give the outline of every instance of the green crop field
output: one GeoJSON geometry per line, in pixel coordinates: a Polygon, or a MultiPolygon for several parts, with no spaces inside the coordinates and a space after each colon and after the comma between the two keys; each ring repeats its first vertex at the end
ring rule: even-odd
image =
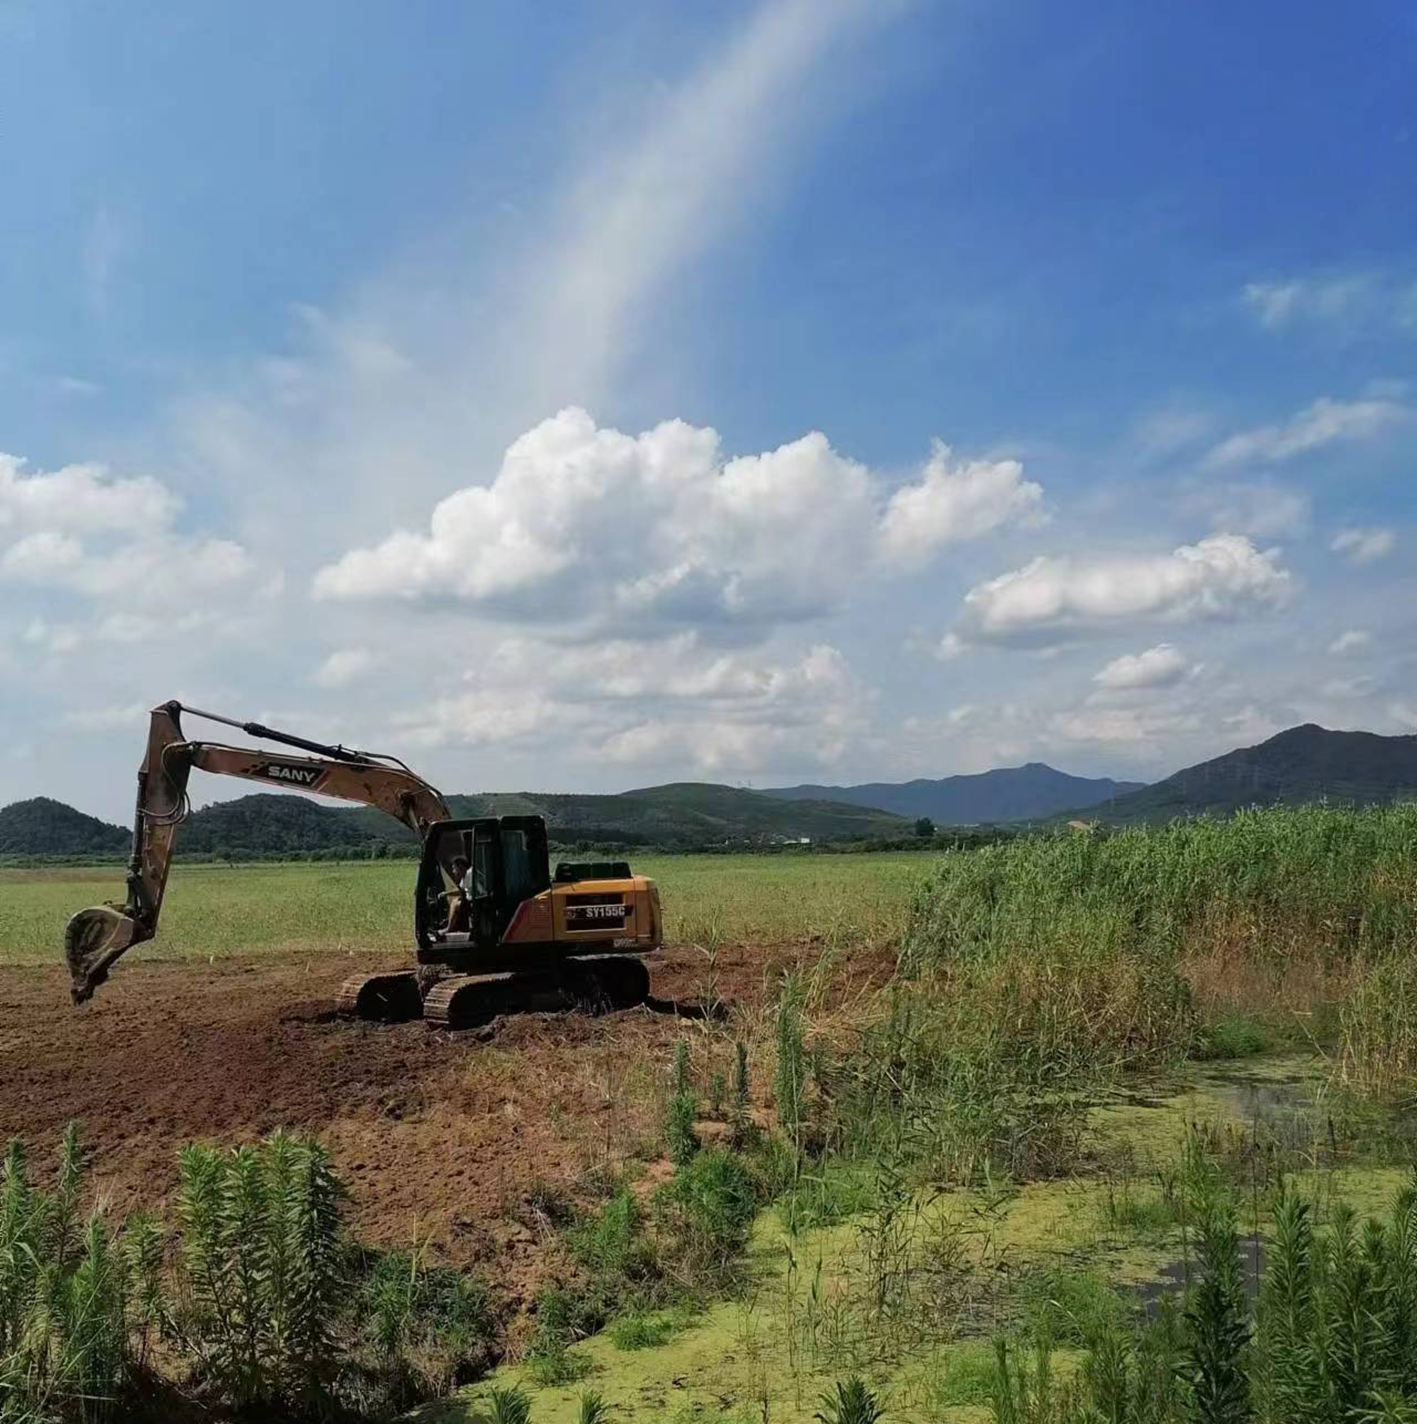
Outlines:
{"type": "MultiPolygon", "coordinates": [[[[144,956],[193,957],[291,949],[404,949],[410,944],[414,863],[382,861],[350,864],[312,863],[173,867],[157,941],[141,950],[144,956]]],[[[888,933],[902,923],[907,903],[934,859],[930,853],[904,852],[867,855],[694,855],[647,857],[634,861],[634,868],[655,878],[662,890],[670,939],[708,943],[754,938],[775,939],[813,935],[859,938],[888,933]]],[[[122,897],[121,871],[85,867],[47,870],[0,870],[0,963],[45,963],[59,956],[65,920],[80,907],[122,897]]]]}

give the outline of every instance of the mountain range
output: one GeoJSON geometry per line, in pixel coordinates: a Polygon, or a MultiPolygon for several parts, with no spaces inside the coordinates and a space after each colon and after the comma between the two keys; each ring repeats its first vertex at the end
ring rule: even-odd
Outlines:
{"type": "Polygon", "coordinates": [[[1072,776],[1036,761],[1019,767],[996,769],[977,774],[952,776],[936,780],[918,779],[903,783],[867,783],[849,786],[807,785],[770,789],[764,794],[782,799],[830,801],[886,810],[909,818],[927,817],[941,825],[997,824],[1044,818],[1065,810],[1088,809],[1143,788],[1144,783],[1072,776]]]}
{"type": "Polygon", "coordinates": [[[1226,815],[1247,806],[1280,804],[1297,805],[1321,800],[1345,805],[1384,804],[1417,797],[1417,735],[1384,736],[1361,731],[1333,731],[1309,723],[1282,732],[1255,746],[1234,751],[1177,772],[1163,780],[1100,807],[1075,808],[1109,824],[1157,823],[1183,815],[1226,815]]]}
{"type": "MultiPolygon", "coordinates": [[[[544,793],[482,793],[448,797],[453,816],[541,814],[558,846],[686,849],[812,842],[873,842],[909,840],[922,816],[941,826],[1086,818],[1110,824],[1159,823],[1184,815],[1227,815],[1244,806],[1324,800],[1341,804],[1379,804],[1417,797],[1417,737],[1327,730],[1308,723],[1178,772],[1154,784],[1071,777],[1039,762],[970,776],[841,787],[811,785],[758,791],[704,783],[675,783],[607,795],[544,793]]],[[[332,807],[289,794],[256,794],[204,807],[189,818],[180,836],[180,854],[226,858],[334,857],[413,853],[413,834],[370,807],[332,807]]],[[[128,852],[129,832],[43,796],[0,808],[0,859],[122,859],[128,852]]]]}

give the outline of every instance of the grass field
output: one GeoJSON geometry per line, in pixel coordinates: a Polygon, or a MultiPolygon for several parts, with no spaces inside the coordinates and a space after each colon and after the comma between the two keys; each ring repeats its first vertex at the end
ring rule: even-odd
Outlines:
{"type": "MultiPolygon", "coordinates": [[[[295,971],[271,950],[306,951],[297,992],[312,1003],[339,968],[318,954],[406,946],[412,868],[406,864],[178,867],[154,957],[268,952],[264,962],[221,967],[222,993],[166,1001],[205,966],[151,975],[153,994],[100,1001],[118,1056],[81,1099],[90,1022],[21,990],[42,975],[8,973],[17,1010],[6,1068],[53,1135],[86,1107],[125,1113],[130,1133],[97,1159],[110,1173],[152,1135],[250,1142],[208,1079],[234,1080],[233,1102],[261,1101],[266,1126],[297,1122],[325,1142],[382,1245],[423,1244],[366,1260],[371,1276],[324,1325],[350,1373],[373,1347],[404,1349],[428,1376],[403,1378],[405,1404],[477,1381],[424,1418],[467,1424],[491,1414],[546,1424],[591,1419],[843,1420],[820,1397],[856,1375],[895,1420],[926,1424],[1283,1424],[1417,1421],[1417,1138],[1417,807],[1348,811],[1317,806],[1097,836],[1034,837],[958,854],[646,857],[636,865],[661,883],[669,916],[665,1000],[703,999],[699,947],[722,945],[734,980],[715,1015],[524,1016],[483,1036],[427,1034],[420,1024],[368,1029],[292,1012],[273,1024],[241,1006],[283,1005],[295,971]],[[473,1230],[479,1248],[425,1289],[418,1273],[473,1230]],[[195,1083],[204,1095],[180,1136],[168,1125],[195,1083]],[[144,1058],[159,1071],[139,1084],[129,1067],[144,1058]],[[469,1316],[446,1315],[455,1284],[469,1316]]],[[[116,892],[117,875],[0,872],[0,961],[52,963],[67,913],[116,892]]],[[[49,1297],[39,1292],[8,1338],[26,1342],[49,1297]]],[[[144,1317],[119,1305],[119,1338],[142,1342],[144,1317]]],[[[191,1231],[199,1211],[167,1207],[168,1233],[191,1231]]],[[[270,1346],[268,1393],[281,1401],[280,1354],[270,1346]]],[[[221,1211],[250,1205],[235,1189],[218,1194],[221,1211]]],[[[249,1148],[223,1170],[256,1174],[249,1148]]],[[[233,1218],[221,1240],[250,1234],[233,1218]]]]}
{"type": "MultiPolygon", "coordinates": [[[[145,957],[197,957],[290,949],[405,949],[410,946],[414,866],[411,862],[174,866],[157,940],[140,951],[145,957]]],[[[669,938],[705,944],[748,939],[777,940],[812,936],[851,941],[891,934],[902,925],[907,904],[934,858],[928,853],[903,852],[868,855],[668,856],[637,858],[633,868],[656,879],[663,894],[669,938]]],[[[0,963],[45,963],[58,959],[66,918],[80,908],[122,896],[121,871],[87,867],[49,870],[0,870],[0,963]]]]}

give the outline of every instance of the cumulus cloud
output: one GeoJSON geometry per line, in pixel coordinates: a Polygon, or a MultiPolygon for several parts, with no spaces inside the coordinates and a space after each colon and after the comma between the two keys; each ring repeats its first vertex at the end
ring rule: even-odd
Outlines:
{"type": "Polygon", "coordinates": [[[1391,398],[1377,396],[1348,402],[1321,397],[1286,421],[1238,433],[1215,445],[1204,460],[1209,469],[1225,468],[1253,462],[1278,463],[1334,442],[1372,439],[1410,418],[1409,408],[1391,398]]]}
{"type": "Polygon", "coordinates": [[[1396,533],[1390,528],[1375,526],[1371,527],[1350,527],[1339,530],[1330,544],[1331,551],[1343,555],[1352,565],[1364,565],[1378,561],[1391,553],[1396,544],[1396,533]]]}
{"type": "Polygon", "coordinates": [[[1036,521],[1041,518],[1043,491],[1039,484],[1024,480],[1021,464],[1015,460],[954,462],[950,448],[937,439],[919,482],[903,487],[890,498],[880,527],[881,555],[908,567],[921,567],[943,544],[980,537],[1008,523],[1036,521]]]}
{"type": "Polygon", "coordinates": [[[664,766],[677,776],[684,768],[743,777],[763,769],[826,765],[840,754],[850,733],[860,727],[869,698],[836,648],[821,643],[783,661],[707,648],[693,632],[644,641],[613,640],[602,644],[555,645],[533,638],[507,639],[466,677],[464,688],[397,718],[397,734],[405,744],[423,747],[538,746],[553,738],[573,737],[602,761],[664,766]]]}
{"type": "Polygon", "coordinates": [[[246,579],[255,568],[243,546],[229,540],[187,536],[175,528],[182,503],[169,487],[148,476],[121,478],[99,465],[72,465],[53,472],[26,472],[24,460],[0,454],[0,578],[41,588],[78,592],[99,599],[123,594],[140,602],[171,603],[174,597],[206,592],[246,579]]]}
{"type": "Polygon", "coordinates": [[[1149,689],[1174,685],[1186,675],[1189,665],[1183,654],[1171,643],[1160,643],[1138,654],[1120,656],[1108,663],[1094,675],[1093,681],[1105,690],[1126,690],[1149,689]]]}
{"type": "Polygon", "coordinates": [[[945,543],[976,537],[1010,521],[1036,516],[1042,496],[1015,461],[955,463],[939,444],[918,479],[887,496],[882,481],[815,432],[762,454],[727,458],[715,431],[672,419],[634,437],[597,425],[584,410],[570,407],[528,431],[509,447],[491,484],[464,487],[435,506],[428,533],[398,532],[373,548],[352,551],[317,573],[313,590],[318,598],[457,601],[512,618],[565,618],[571,610],[585,621],[646,630],[706,624],[764,625],[823,612],[837,603],[850,577],[869,566],[918,569],[945,543]]]}
{"type": "Polygon", "coordinates": [[[1371,634],[1362,630],[1346,630],[1337,636],[1328,646],[1327,650],[1331,655],[1342,656],[1366,650],[1372,643],[1371,634]]]}
{"type": "Polygon", "coordinates": [[[170,526],[180,504],[171,490],[152,477],[117,478],[101,464],[74,464],[53,472],[26,473],[24,459],[0,452],[0,539],[41,531],[82,535],[102,532],[134,534],[170,526]]]}
{"type": "Polygon", "coordinates": [[[311,681],[317,686],[330,689],[346,687],[364,677],[374,669],[376,661],[371,651],[362,647],[337,649],[327,656],[312,674],[311,681]]]}
{"type": "Polygon", "coordinates": [[[1291,594],[1292,576],[1280,564],[1278,550],[1261,551],[1244,535],[1218,534],[1168,552],[1141,556],[1101,556],[1087,560],[1046,556],[971,589],[965,598],[963,612],[941,650],[949,654],[973,643],[1047,647],[1136,623],[1230,619],[1283,606],[1291,594]]]}

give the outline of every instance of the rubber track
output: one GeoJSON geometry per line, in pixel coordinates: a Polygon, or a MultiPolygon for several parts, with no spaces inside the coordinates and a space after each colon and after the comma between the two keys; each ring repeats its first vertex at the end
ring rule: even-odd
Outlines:
{"type": "Polygon", "coordinates": [[[509,973],[455,976],[444,979],[432,988],[423,1002],[423,1016],[430,1027],[457,1030],[481,1026],[501,1014],[518,1011],[552,1011],[574,1007],[574,998],[559,976],[552,974],[509,973]]]}
{"type": "Polygon", "coordinates": [[[410,971],[404,972],[352,977],[343,983],[336,999],[336,1010],[342,1016],[377,1022],[405,1022],[419,1017],[422,1011],[417,975],[410,971]]]}
{"type": "Polygon", "coordinates": [[[581,1008],[593,1012],[631,1007],[644,1001],[649,989],[649,972],[640,960],[623,955],[572,959],[553,971],[454,976],[439,981],[423,999],[423,1016],[430,1027],[457,1030],[480,1026],[507,1012],[552,1012],[581,1008]]]}

